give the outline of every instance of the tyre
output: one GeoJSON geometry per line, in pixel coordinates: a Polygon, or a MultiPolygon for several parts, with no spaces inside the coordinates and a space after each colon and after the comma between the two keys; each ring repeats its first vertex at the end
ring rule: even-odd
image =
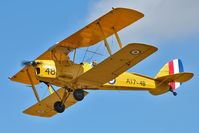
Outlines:
{"type": "Polygon", "coordinates": [[[75,99],[75,100],[80,101],[82,101],[84,98],[84,91],[81,89],[76,89],[75,91],[74,89],[73,95],[75,99]]]}
{"type": "Polygon", "coordinates": [[[64,112],[65,108],[65,107],[64,103],[63,105],[61,101],[58,101],[54,103],[54,110],[59,113],[60,113],[64,112]]]}

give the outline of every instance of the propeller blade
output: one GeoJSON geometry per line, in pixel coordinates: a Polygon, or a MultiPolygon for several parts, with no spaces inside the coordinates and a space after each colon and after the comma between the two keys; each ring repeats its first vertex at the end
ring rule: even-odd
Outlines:
{"type": "Polygon", "coordinates": [[[42,63],[39,62],[31,61],[23,61],[22,64],[24,66],[35,66],[42,63]]]}

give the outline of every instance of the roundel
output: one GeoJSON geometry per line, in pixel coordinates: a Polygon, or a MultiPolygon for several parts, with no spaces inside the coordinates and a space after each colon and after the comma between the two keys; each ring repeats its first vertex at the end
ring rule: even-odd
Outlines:
{"type": "Polygon", "coordinates": [[[137,55],[141,53],[141,51],[137,49],[133,49],[135,50],[131,50],[130,53],[133,55],[137,55]]]}
{"type": "Polygon", "coordinates": [[[117,79],[114,79],[108,82],[108,83],[112,85],[115,84],[116,80],[117,79]]]}

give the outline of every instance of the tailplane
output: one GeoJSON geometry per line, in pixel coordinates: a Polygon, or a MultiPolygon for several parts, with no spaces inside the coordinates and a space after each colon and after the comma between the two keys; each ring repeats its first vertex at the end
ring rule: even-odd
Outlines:
{"type": "Polygon", "coordinates": [[[159,95],[167,92],[170,91],[176,96],[177,94],[174,90],[182,85],[182,83],[187,81],[191,79],[192,78],[194,74],[193,73],[185,72],[184,71],[182,61],[179,59],[175,59],[171,61],[170,61],[166,64],[164,66],[159,72],[156,76],[155,79],[157,82],[157,88],[156,90],[152,90],[149,92],[153,95],[159,95]]]}

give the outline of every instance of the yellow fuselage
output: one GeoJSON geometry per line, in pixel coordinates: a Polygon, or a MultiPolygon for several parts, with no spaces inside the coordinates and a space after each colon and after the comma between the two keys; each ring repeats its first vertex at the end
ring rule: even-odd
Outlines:
{"type": "MultiPolygon", "coordinates": [[[[38,80],[51,83],[51,84],[62,87],[70,87],[71,81],[82,74],[91,69],[92,69],[91,65],[89,63],[75,64],[72,62],[56,62],[52,60],[36,60],[42,64],[37,65],[34,70],[35,70],[35,73],[38,80]]],[[[100,90],[146,90],[151,91],[163,88],[164,90],[168,91],[169,87],[169,85],[165,84],[157,85],[160,83],[153,78],[138,74],[134,73],[132,73],[124,72],[116,78],[109,82],[101,86],[91,88],[87,88],[87,87],[81,84],[80,86],[79,83],[76,87],[83,89],[100,90]]]]}

